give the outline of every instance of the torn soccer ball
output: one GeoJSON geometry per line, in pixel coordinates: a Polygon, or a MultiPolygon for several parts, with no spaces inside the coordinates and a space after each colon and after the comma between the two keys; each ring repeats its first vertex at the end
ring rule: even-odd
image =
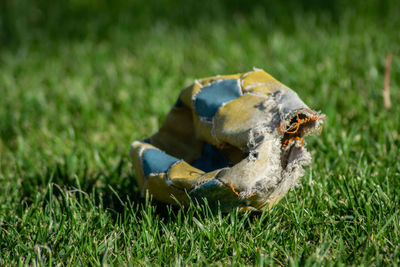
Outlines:
{"type": "Polygon", "coordinates": [[[296,93],[262,70],[255,69],[248,73],[225,76],[219,76],[197,80],[190,86],[182,90],[177,101],[170,111],[158,132],[153,136],[142,141],[136,141],[132,144],[130,153],[135,170],[137,182],[143,196],[147,194],[160,201],[176,204],[176,200],[185,205],[189,203],[189,198],[200,203],[205,198],[212,207],[220,206],[221,210],[226,211],[236,208],[243,209],[260,209],[270,207],[278,201],[295,185],[304,172],[302,166],[309,164],[311,159],[310,153],[304,148],[304,138],[308,133],[321,130],[324,115],[309,109],[301,100],[296,93]]]}

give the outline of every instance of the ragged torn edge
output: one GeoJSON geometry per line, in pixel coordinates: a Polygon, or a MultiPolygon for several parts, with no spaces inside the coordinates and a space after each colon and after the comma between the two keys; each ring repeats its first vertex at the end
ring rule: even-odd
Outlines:
{"type": "MultiPolygon", "coordinates": [[[[259,177],[259,179],[255,179],[255,183],[246,190],[240,194],[246,196],[259,193],[265,196],[264,206],[268,203],[271,205],[286,194],[288,190],[297,185],[299,179],[304,173],[303,166],[309,165],[311,161],[311,155],[304,147],[304,138],[311,132],[321,132],[325,115],[312,111],[303,103],[301,103],[303,107],[286,114],[282,114],[282,111],[289,111],[282,108],[281,101],[275,99],[271,99],[265,104],[274,109],[273,104],[280,103],[277,105],[280,112],[280,118],[275,118],[275,123],[273,118],[268,118],[269,123],[259,124],[250,131],[248,142],[249,155],[248,160],[253,161],[257,160],[257,157],[253,156],[258,154],[260,143],[256,141],[259,136],[264,136],[264,140],[260,140],[263,142],[272,142],[274,148],[270,152],[271,158],[270,165],[279,166],[279,168],[273,168],[265,171],[263,177],[259,177]],[[299,138],[293,138],[293,136],[284,136],[287,132],[294,135],[297,133],[299,138]],[[286,125],[283,130],[281,125],[286,125]],[[279,123],[279,127],[273,124],[279,123]],[[279,157],[273,156],[278,154],[279,157]]],[[[272,112],[271,116],[275,116],[272,112]]]]}

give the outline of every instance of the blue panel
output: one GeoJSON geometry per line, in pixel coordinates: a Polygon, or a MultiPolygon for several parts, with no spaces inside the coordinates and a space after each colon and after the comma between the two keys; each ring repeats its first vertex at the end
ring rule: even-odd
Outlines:
{"type": "Polygon", "coordinates": [[[229,101],[236,99],[242,95],[241,89],[239,85],[239,81],[236,79],[229,79],[218,82],[213,83],[203,88],[197,95],[195,101],[195,109],[197,113],[200,117],[204,117],[211,118],[215,115],[222,104],[229,101]]]}
{"type": "Polygon", "coordinates": [[[204,196],[212,195],[212,192],[220,190],[220,191],[224,191],[225,190],[221,190],[222,184],[216,180],[214,179],[212,179],[208,181],[201,185],[190,193],[193,196],[199,197],[204,196]]]}
{"type": "Polygon", "coordinates": [[[190,192],[189,195],[192,199],[200,204],[204,204],[204,198],[206,198],[209,205],[212,209],[216,209],[219,205],[222,211],[228,211],[241,205],[241,199],[235,195],[231,188],[222,184],[213,179],[201,185],[195,189],[190,192]]]}
{"type": "Polygon", "coordinates": [[[179,161],[180,160],[167,154],[159,150],[155,149],[148,149],[143,152],[142,159],[143,168],[145,176],[147,176],[151,173],[163,173],[167,171],[173,164],[179,161]]]}
{"type": "Polygon", "coordinates": [[[222,168],[227,167],[229,163],[228,161],[222,153],[221,151],[220,151],[215,147],[207,143],[206,143],[203,148],[202,154],[200,158],[195,161],[194,161],[192,165],[197,168],[206,172],[214,171],[214,170],[222,168]]]}

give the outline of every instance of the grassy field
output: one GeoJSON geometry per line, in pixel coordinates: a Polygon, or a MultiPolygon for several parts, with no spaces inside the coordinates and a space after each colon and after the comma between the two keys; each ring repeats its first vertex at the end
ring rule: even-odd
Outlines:
{"type": "Polygon", "coordinates": [[[197,4],[171,0],[127,3],[123,1],[67,1],[63,4],[43,1],[17,0],[0,3],[0,265],[121,265],[138,263],[145,265],[239,264],[248,265],[400,265],[400,113],[400,12],[396,1],[361,1],[348,6],[346,2],[288,1],[286,7],[274,2],[251,1],[248,5],[238,1],[223,1],[214,5],[208,0],[197,4]],[[128,158],[130,142],[154,134],[182,87],[201,77],[249,71],[253,66],[262,68],[296,91],[309,106],[326,114],[327,118],[322,135],[307,138],[307,147],[313,152],[313,160],[299,186],[295,188],[274,208],[260,213],[236,213],[224,214],[193,206],[185,210],[141,199],[128,158]],[[384,109],[382,95],[385,60],[388,52],[392,52],[391,92],[392,108],[384,109]]]}

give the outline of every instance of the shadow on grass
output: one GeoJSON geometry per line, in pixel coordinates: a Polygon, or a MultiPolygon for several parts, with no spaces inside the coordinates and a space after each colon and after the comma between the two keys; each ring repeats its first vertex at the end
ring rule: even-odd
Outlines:
{"type": "MultiPolygon", "coordinates": [[[[135,212],[135,216],[140,220],[143,215],[150,213],[162,220],[167,221],[173,221],[182,214],[191,214],[190,216],[198,218],[199,220],[209,216],[216,216],[221,213],[220,208],[214,209],[210,208],[206,201],[200,205],[193,203],[186,207],[168,204],[152,199],[146,199],[142,197],[133,174],[127,158],[121,157],[117,164],[106,169],[100,169],[94,173],[89,170],[87,164],[83,163],[78,170],[70,167],[67,158],[64,164],[57,164],[47,168],[43,173],[24,176],[21,172],[22,180],[20,202],[25,203],[26,207],[39,205],[43,207],[51,205],[50,200],[56,198],[61,199],[65,199],[68,192],[72,194],[80,206],[85,207],[88,200],[95,206],[103,210],[107,210],[114,221],[128,219],[124,213],[130,209],[143,212],[135,212]],[[36,201],[40,198],[40,204],[36,201]]],[[[261,212],[234,212],[234,216],[248,216],[250,221],[260,216],[261,212]]],[[[88,209],[83,208],[82,212],[88,209]]]]}
{"type": "MultiPolygon", "coordinates": [[[[150,206],[154,209],[154,213],[161,218],[165,219],[178,212],[182,208],[177,205],[170,205],[154,200],[147,200],[142,197],[137,185],[136,180],[129,165],[127,157],[121,157],[117,164],[108,168],[98,170],[94,172],[89,170],[88,164],[83,162],[78,169],[70,166],[68,157],[65,157],[64,164],[59,163],[53,166],[48,166],[42,173],[38,173],[27,175],[21,169],[18,174],[23,177],[21,187],[22,191],[20,197],[20,202],[24,203],[28,206],[35,205],[38,196],[41,195],[41,202],[43,206],[51,205],[48,200],[48,187],[57,188],[51,190],[52,198],[65,198],[66,192],[74,192],[77,200],[81,202],[80,205],[84,206],[84,201],[80,200],[79,194],[81,193],[89,198],[93,205],[98,206],[103,210],[108,210],[115,221],[125,211],[128,206],[136,208],[140,210],[146,210],[146,206],[150,206]]],[[[136,215],[140,216],[143,214],[139,212],[136,215]]]]}
{"type": "MultiPolygon", "coordinates": [[[[43,190],[51,184],[55,184],[65,191],[80,191],[90,195],[96,205],[100,204],[106,209],[111,209],[117,211],[122,211],[125,202],[129,201],[133,203],[144,203],[144,201],[140,196],[136,182],[132,173],[124,170],[128,164],[128,160],[121,157],[116,166],[110,166],[110,170],[101,169],[94,171],[89,170],[87,163],[83,162],[78,170],[69,166],[68,159],[63,164],[59,163],[53,166],[48,166],[44,172],[30,175],[20,174],[23,178],[21,187],[23,191],[21,196],[21,200],[25,201],[28,205],[32,204],[39,190],[43,190]]],[[[54,190],[55,197],[60,193],[54,190]]]]}

